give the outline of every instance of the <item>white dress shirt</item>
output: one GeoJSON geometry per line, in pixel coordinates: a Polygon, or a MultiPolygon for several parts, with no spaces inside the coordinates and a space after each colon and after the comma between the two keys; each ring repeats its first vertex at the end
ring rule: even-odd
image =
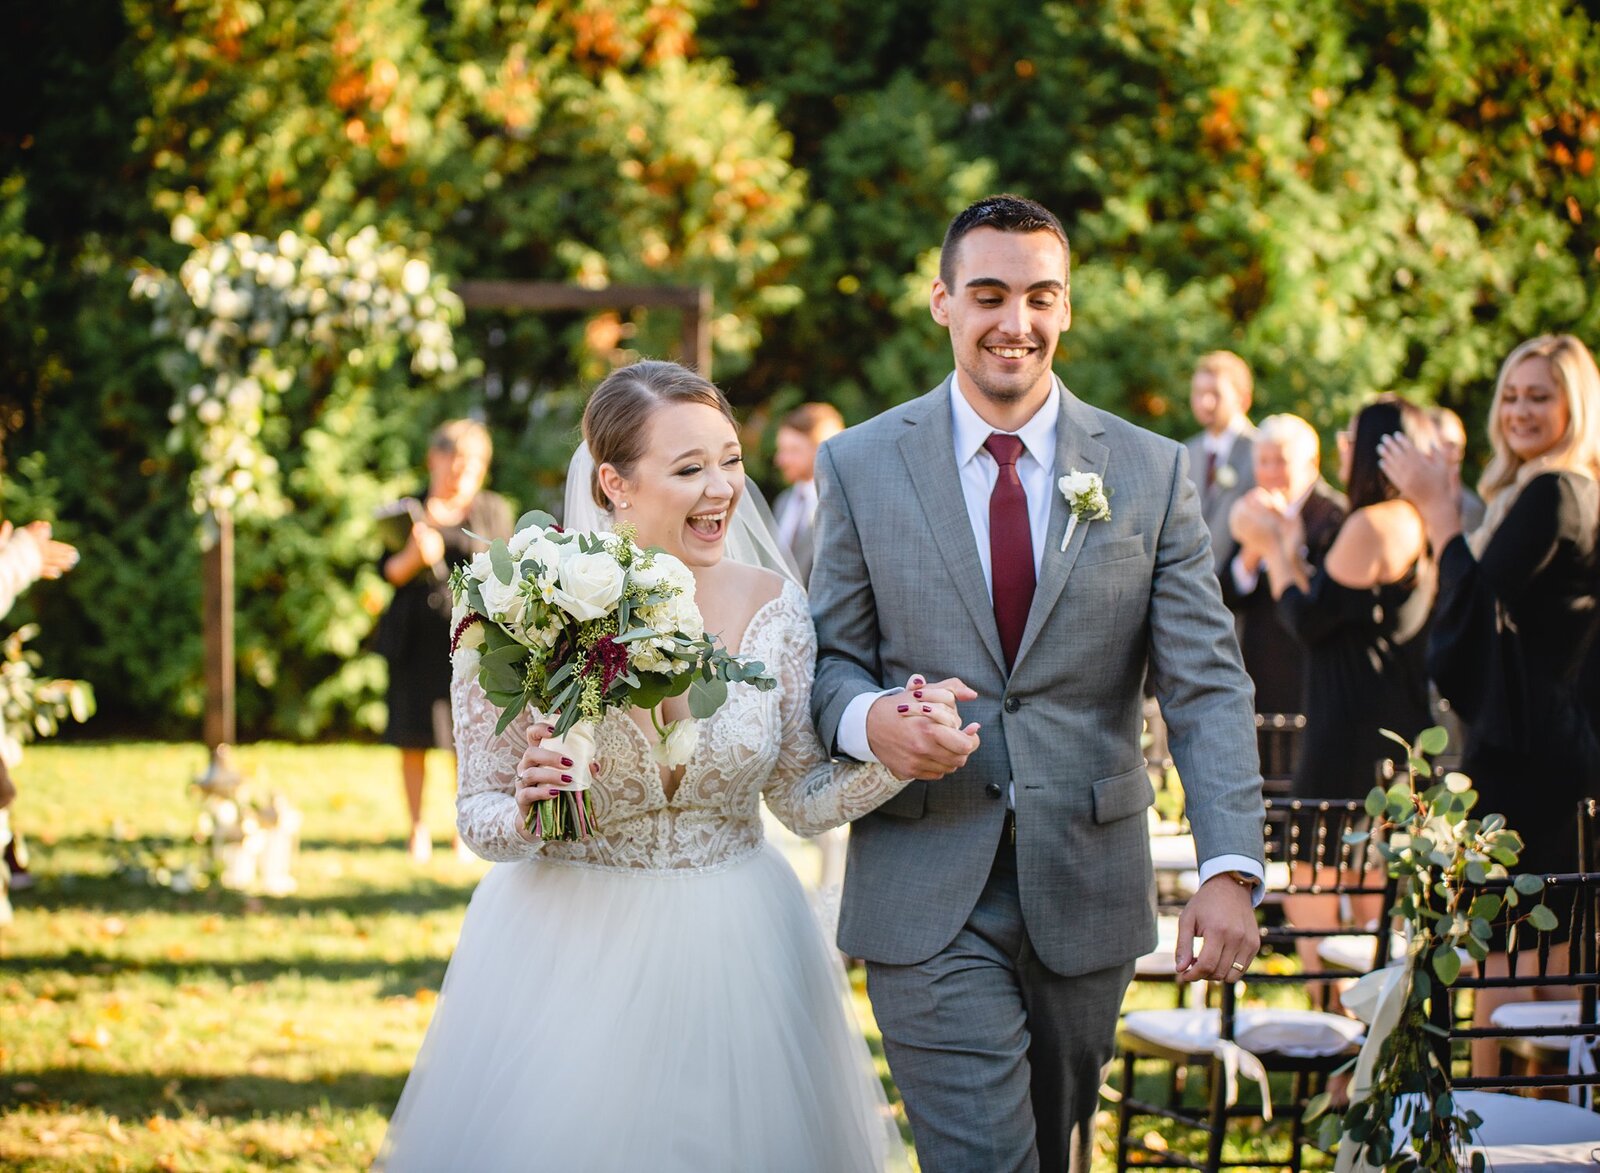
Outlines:
{"type": "MultiPolygon", "coordinates": [[[[984,421],[961,393],[957,374],[951,374],[950,391],[955,461],[985,581],[992,600],[992,575],[989,516],[990,497],[999,474],[999,465],[983,444],[997,430],[984,421]]],[[[1052,375],[1053,387],[1040,409],[1015,434],[1024,444],[1024,453],[1017,459],[1017,472],[1027,498],[1036,580],[1042,565],[1050,513],[1060,406],[1063,389],[1058,378],[1052,375]]],[[[855,696],[842,715],[836,737],[837,750],[858,761],[877,762],[868,742],[866,723],[868,711],[879,697],[901,692],[901,687],[855,696]]],[[[1262,868],[1253,858],[1225,854],[1203,861],[1198,869],[1201,884],[1223,871],[1242,871],[1263,879],[1262,868]]],[[[1014,810],[1014,783],[1008,788],[1007,805],[1014,810]]],[[[1264,892],[1264,884],[1257,884],[1253,897],[1258,904],[1264,892]]],[[[1230,448],[1237,430],[1226,434],[1230,448]]]]}
{"type": "Polygon", "coordinates": [[[1214,458],[1214,468],[1219,469],[1226,466],[1237,438],[1243,433],[1247,422],[1246,417],[1241,414],[1235,416],[1221,434],[1215,435],[1208,431],[1202,434],[1203,451],[1214,458]]]}

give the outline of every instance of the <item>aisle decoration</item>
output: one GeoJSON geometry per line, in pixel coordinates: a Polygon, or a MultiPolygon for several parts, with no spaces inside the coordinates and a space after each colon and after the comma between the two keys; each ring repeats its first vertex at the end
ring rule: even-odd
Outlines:
{"type": "MultiPolygon", "coordinates": [[[[1404,775],[1387,787],[1374,787],[1365,801],[1372,829],[1347,834],[1350,843],[1372,837],[1401,893],[1392,913],[1406,924],[1410,943],[1400,969],[1368,978],[1383,989],[1372,1012],[1374,1036],[1382,1037],[1374,1056],[1367,1048],[1355,1062],[1348,1107],[1338,1113],[1327,1092],[1312,1099],[1305,1114],[1323,1148],[1339,1145],[1339,1173],[1455,1173],[1465,1165],[1464,1154],[1480,1118],[1459,1104],[1452,1092],[1450,1071],[1436,1053],[1437,1031],[1429,1018],[1434,999],[1446,999],[1463,966],[1462,952],[1476,962],[1488,957],[1493,923],[1546,931],[1556,927],[1555,913],[1537,899],[1544,885],[1537,875],[1520,874],[1502,891],[1480,891],[1485,881],[1509,877],[1524,845],[1502,814],[1471,815],[1480,797],[1465,774],[1448,773],[1435,782],[1431,759],[1447,748],[1446,730],[1434,726],[1419,733],[1414,745],[1386,729],[1384,733],[1404,750],[1404,775]]],[[[1484,1158],[1474,1154],[1469,1167],[1481,1173],[1484,1158]]]]}

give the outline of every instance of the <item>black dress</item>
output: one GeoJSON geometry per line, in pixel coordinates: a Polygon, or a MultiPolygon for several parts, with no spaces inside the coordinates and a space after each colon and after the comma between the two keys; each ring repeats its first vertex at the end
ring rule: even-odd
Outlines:
{"type": "MultiPolygon", "coordinates": [[[[1241,592],[1234,577],[1233,562],[1242,547],[1235,541],[1225,559],[1221,582],[1224,601],[1235,614],[1240,648],[1247,673],[1255,686],[1255,712],[1262,714],[1297,714],[1305,712],[1305,653],[1298,641],[1284,628],[1265,573],[1259,574],[1253,591],[1241,592]]],[[[1345,497],[1319,479],[1309,492],[1299,514],[1305,535],[1306,559],[1313,570],[1320,567],[1349,509],[1345,497]]]]}
{"type": "MultiPolygon", "coordinates": [[[[391,604],[378,624],[377,649],[388,663],[388,721],[384,736],[385,743],[403,748],[449,748],[448,702],[451,669],[448,650],[452,604],[446,581],[437,580],[427,567],[395,591],[391,604]]],[[[467,536],[466,529],[491,539],[510,537],[513,521],[509,503],[493,492],[479,492],[461,525],[440,527],[448,570],[469,560],[483,545],[467,536]]]]}
{"type": "Polygon", "coordinates": [[[1600,745],[1590,721],[1581,684],[1583,665],[1600,629],[1597,593],[1600,577],[1597,531],[1600,527],[1600,485],[1580,474],[1559,472],[1535,476],[1523,488],[1478,559],[1461,536],[1450,541],[1439,558],[1440,598],[1427,661],[1439,689],[1463,718],[1467,729],[1462,766],[1481,796],[1474,814],[1502,813],[1526,844],[1518,871],[1566,872],[1577,871],[1576,802],[1600,794],[1600,745]]]}
{"type": "Polygon", "coordinates": [[[1306,723],[1291,792],[1301,798],[1362,799],[1375,785],[1378,762],[1400,757],[1400,748],[1380,733],[1384,728],[1411,739],[1431,722],[1424,658],[1424,638],[1435,585],[1432,565],[1420,561],[1398,582],[1357,590],[1336,583],[1323,568],[1316,571],[1306,592],[1292,585],[1278,599],[1280,621],[1305,646],[1306,723]]]}

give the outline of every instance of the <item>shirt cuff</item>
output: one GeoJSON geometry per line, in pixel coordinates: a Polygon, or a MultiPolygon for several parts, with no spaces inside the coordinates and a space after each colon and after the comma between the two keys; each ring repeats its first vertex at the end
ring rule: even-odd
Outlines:
{"type": "Polygon", "coordinates": [[[1260,580],[1260,563],[1254,570],[1246,571],[1243,566],[1243,560],[1242,555],[1236,555],[1230,564],[1230,569],[1234,585],[1238,592],[1242,595],[1249,595],[1254,592],[1260,580]]]}
{"type": "Polygon", "coordinates": [[[1237,871],[1254,876],[1259,881],[1252,889],[1251,894],[1253,906],[1259,906],[1265,896],[1266,888],[1264,871],[1260,862],[1252,858],[1239,855],[1220,855],[1206,860],[1200,864],[1198,871],[1199,881],[1201,885],[1222,872],[1237,871]]]}
{"type": "Polygon", "coordinates": [[[860,694],[851,701],[842,715],[835,737],[837,752],[859,762],[874,763],[880,762],[870,748],[866,727],[868,710],[879,697],[903,692],[903,688],[892,688],[880,692],[860,694]]]}

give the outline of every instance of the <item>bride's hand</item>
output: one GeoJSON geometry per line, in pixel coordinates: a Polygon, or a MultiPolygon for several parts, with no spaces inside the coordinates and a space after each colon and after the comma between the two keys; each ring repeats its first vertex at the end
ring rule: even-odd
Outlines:
{"type": "MultiPolygon", "coordinates": [[[[537,722],[529,725],[527,732],[527,747],[519,760],[516,770],[517,787],[515,796],[522,818],[525,822],[529,811],[536,803],[552,798],[570,787],[573,781],[571,773],[573,762],[556,751],[544,748],[542,742],[554,736],[554,728],[548,722],[537,722]]],[[[591,774],[598,775],[598,764],[590,763],[591,774]]]]}
{"type": "Polygon", "coordinates": [[[950,729],[958,730],[973,738],[980,727],[976,722],[964,727],[958,710],[958,701],[975,699],[977,694],[957,677],[929,683],[920,675],[914,675],[908,681],[905,692],[896,707],[898,715],[903,719],[926,719],[950,729]]]}

